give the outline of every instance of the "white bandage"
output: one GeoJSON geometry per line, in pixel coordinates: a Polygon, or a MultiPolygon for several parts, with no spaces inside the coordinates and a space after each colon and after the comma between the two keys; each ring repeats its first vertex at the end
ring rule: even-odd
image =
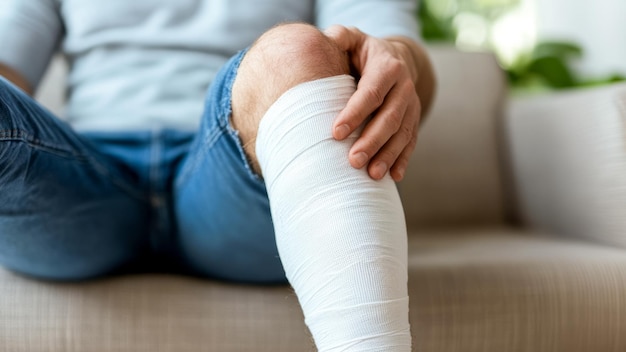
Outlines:
{"type": "Polygon", "coordinates": [[[261,121],[256,144],[256,151],[267,186],[279,253],[288,278],[298,297],[309,328],[320,351],[411,351],[411,339],[408,318],[406,226],[402,207],[394,182],[388,175],[381,181],[372,180],[365,171],[352,168],[348,161],[348,152],[361,130],[356,132],[344,141],[335,141],[332,136],[333,121],[355,91],[355,84],[352,76],[342,75],[301,84],[289,90],[272,105],[261,121]]]}

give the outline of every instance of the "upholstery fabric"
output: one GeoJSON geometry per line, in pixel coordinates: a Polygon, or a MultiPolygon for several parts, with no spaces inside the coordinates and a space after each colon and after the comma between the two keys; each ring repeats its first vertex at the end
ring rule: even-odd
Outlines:
{"type": "Polygon", "coordinates": [[[526,233],[505,229],[458,231],[435,233],[412,240],[409,250],[409,291],[411,295],[411,319],[416,351],[459,352],[574,352],[614,352],[626,350],[626,251],[613,248],[579,242],[551,239],[542,233],[526,233]]]}
{"type": "Polygon", "coordinates": [[[500,142],[498,138],[498,123],[503,113],[503,102],[507,92],[504,76],[492,55],[485,53],[466,53],[447,47],[429,47],[438,80],[438,89],[431,113],[421,128],[417,147],[407,170],[405,180],[399,186],[405,209],[409,229],[422,229],[445,226],[476,226],[503,222],[505,213],[502,177],[499,158],[500,142]]]}
{"type": "Polygon", "coordinates": [[[506,122],[506,132],[510,145],[510,160],[512,164],[518,199],[519,213],[525,225],[545,230],[556,235],[576,237],[626,248],[626,83],[602,88],[588,89],[533,98],[513,100],[506,122]]]}
{"type": "MultiPolygon", "coordinates": [[[[551,238],[507,228],[493,228],[461,231],[435,231],[412,236],[410,240],[409,273],[412,329],[415,349],[419,351],[456,352],[500,352],[504,351],[553,352],[623,351],[626,345],[626,335],[621,333],[626,325],[626,250],[551,238]]],[[[28,279],[0,269],[0,351],[21,352],[94,352],[315,351],[294,295],[288,287],[248,287],[192,278],[161,275],[139,275],[119,277],[78,284],[44,283],[28,279]]]]}

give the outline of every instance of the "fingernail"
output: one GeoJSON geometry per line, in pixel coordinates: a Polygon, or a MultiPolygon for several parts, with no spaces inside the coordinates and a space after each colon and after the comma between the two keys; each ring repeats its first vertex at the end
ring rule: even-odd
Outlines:
{"type": "Polygon", "coordinates": [[[379,178],[383,178],[387,171],[387,164],[384,162],[379,162],[377,163],[376,163],[373,169],[374,177],[379,178]]]}
{"type": "Polygon", "coordinates": [[[358,168],[360,168],[362,167],[367,163],[368,159],[369,159],[367,154],[363,152],[360,152],[356,154],[355,153],[354,158],[355,160],[358,168]]]}
{"type": "Polygon", "coordinates": [[[404,178],[405,173],[406,171],[406,167],[404,166],[400,166],[399,168],[398,166],[397,172],[401,179],[404,178]]]}
{"type": "Polygon", "coordinates": [[[346,123],[335,128],[336,135],[338,139],[342,139],[346,138],[349,134],[350,132],[350,128],[346,123]]]}

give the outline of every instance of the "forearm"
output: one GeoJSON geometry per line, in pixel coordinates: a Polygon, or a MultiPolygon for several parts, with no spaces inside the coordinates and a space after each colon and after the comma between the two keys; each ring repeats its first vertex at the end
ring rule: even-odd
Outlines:
{"type": "Polygon", "coordinates": [[[409,38],[401,36],[387,37],[386,39],[390,42],[398,49],[407,62],[411,73],[413,82],[415,82],[416,91],[419,97],[422,109],[422,122],[430,109],[433,100],[436,87],[436,79],[430,59],[424,47],[413,40],[409,38]]]}
{"type": "Polygon", "coordinates": [[[19,73],[13,69],[7,66],[0,63],[0,75],[15,85],[20,88],[25,92],[30,95],[34,94],[33,93],[32,89],[26,79],[19,73]]]}

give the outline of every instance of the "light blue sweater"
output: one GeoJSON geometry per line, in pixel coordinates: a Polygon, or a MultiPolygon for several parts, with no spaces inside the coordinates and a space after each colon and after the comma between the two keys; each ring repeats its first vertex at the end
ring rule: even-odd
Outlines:
{"type": "Polygon", "coordinates": [[[416,0],[130,0],[0,0],[0,61],[24,75],[33,87],[37,86],[52,55],[59,49],[67,56],[71,67],[68,85],[68,101],[66,117],[74,127],[80,130],[135,130],[159,128],[173,128],[191,130],[197,128],[203,108],[204,95],[216,72],[231,55],[250,44],[263,32],[279,22],[302,21],[324,28],[334,24],[355,26],[374,36],[402,35],[417,39],[417,24],[415,18],[416,0]]]}

